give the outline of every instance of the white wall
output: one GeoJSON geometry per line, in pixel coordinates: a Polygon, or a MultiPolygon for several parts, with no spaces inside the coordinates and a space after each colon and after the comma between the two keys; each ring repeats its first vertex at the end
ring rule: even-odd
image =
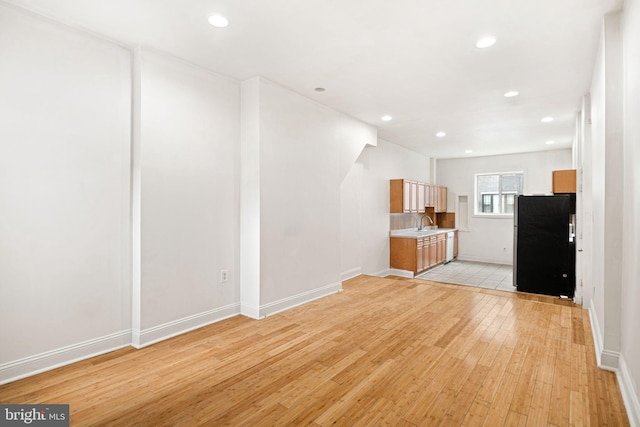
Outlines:
{"type": "Polygon", "coordinates": [[[417,180],[429,183],[430,169],[428,157],[389,142],[379,139],[377,146],[367,146],[361,154],[341,184],[341,269],[343,279],[359,274],[384,275],[389,274],[389,180],[401,178],[417,180]]]}
{"type": "Polygon", "coordinates": [[[597,354],[603,365],[618,368],[617,355],[621,345],[620,337],[621,327],[620,311],[621,307],[623,206],[622,191],[624,187],[623,151],[622,74],[622,47],[620,15],[616,13],[605,16],[598,56],[594,70],[591,91],[591,170],[584,172],[591,175],[591,188],[585,189],[591,193],[591,205],[593,214],[591,246],[585,246],[585,251],[591,252],[591,263],[586,266],[585,276],[590,276],[593,288],[591,301],[585,301],[592,310],[592,320],[596,329],[596,344],[600,349],[597,354]]]}
{"type": "Polygon", "coordinates": [[[640,1],[626,0],[624,13],[605,15],[599,51],[592,78],[590,116],[592,125],[587,128],[588,144],[584,144],[585,154],[583,187],[585,198],[585,212],[592,212],[592,223],[587,225],[590,239],[585,239],[585,251],[590,262],[584,262],[584,276],[593,288],[590,295],[585,294],[585,306],[589,307],[598,363],[604,368],[616,371],[629,416],[632,425],[640,425],[640,404],[638,398],[640,379],[640,333],[637,326],[640,321],[637,304],[640,299],[640,268],[637,263],[640,256],[640,181],[637,166],[640,162],[640,127],[637,118],[640,113],[640,32],[640,1]]]}
{"type": "Polygon", "coordinates": [[[126,49],[0,5],[0,117],[0,251],[0,381],[83,355],[125,345],[130,339],[129,219],[131,55],[126,49]]]}
{"type": "Polygon", "coordinates": [[[143,51],[141,61],[140,167],[141,185],[141,279],[140,310],[141,344],[239,312],[239,287],[238,283],[239,187],[240,86],[237,82],[175,59],[143,51]],[[228,283],[220,283],[220,270],[229,270],[228,283]],[[179,325],[161,326],[172,322],[181,322],[179,325]]]}
{"type": "Polygon", "coordinates": [[[640,426],[640,404],[638,400],[640,393],[640,323],[640,311],[637,306],[640,299],[640,218],[640,172],[637,168],[640,164],[640,90],[640,0],[627,0],[624,6],[623,29],[624,50],[623,54],[624,68],[624,145],[623,149],[624,161],[623,224],[622,248],[621,331],[621,359],[622,381],[628,393],[627,406],[632,408],[632,416],[636,424],[640,426]]]}
{"type": "Polygon", "coordinates": [[[506,264],[513,264],[513,217],[490,218],[475,216],[473,207],[475,202],[474,194],[475,174],[482,173],[524,171],[524,194],[547,194],[552,192],[552,170],[572,169],[572,152],[568,149],[510,155],[453,159],[438,159],[437,164],[437,182],[448,187],[448,211],[455,211],[457,207],[457,200],[460,195],[467,195],[469,207],[468,229],[459,231],[459,259],[506,264]]]}
{"type": "MultiPolygon", "coordinates": [[[[242,292],[259,293],[259,308],[253,307],[246,311],[256,317],[262,317],[314,298],[338,291],[341,287],[340,236],[340,187],[341,179],[364,146],[376,142],[376,129],[263,79],[253,79],[243,83],[243,111],[253,119],[242,124],[252,129],[243,128],[243,156],[247,147],[259,153],[259,183],[254,182],[258,174],[242,172],[242,187],[253,189],[255,195],[249,200],[243,199],[242,209],[255,209],[256,198],[259,193],[259,228],[259,233],[248,235],[249,230],[243,229],[241,239],[245,247],[259,245],[259,261],[252,258],[251,263],[241,267],[248,280],[255,280],[255,268],[259,269],[259,288],[253,283],[242,284],[242,292]],[[257,109],[244,103],[257,103],[257,109]]],[[[255,295],[242,295],[243,302],[256,300],[255,295]]]]}

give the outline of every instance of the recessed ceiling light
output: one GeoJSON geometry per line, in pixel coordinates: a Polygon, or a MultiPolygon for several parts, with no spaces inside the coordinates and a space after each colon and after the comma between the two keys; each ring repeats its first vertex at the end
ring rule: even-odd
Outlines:
{"type": "Polygon", "coordinates": [[[392,120],[392,117],[389,115],[385,115],[381,117],[381,120],[384,121],[388,121],[392,120]]]}
{"type": "Polygon", "coordinates": [[[545,142],[547,143],[545,144],[550,145],[555,144],[555,141],[553,140],[549,140],[545,142]]]}
{"type": "Polygon", "coordinates": [[[543,117],[541,120],[541,122],[546,123],[551,122],[555,119],[552,117],[543,117]]]}
{"type": "Polygon", "coordinates": [[[465,153],[468,154],[472,153],[474,151],[470,150],[465,150],[465,153]]]}
{"type": "Polygon", "coordinates": [[[492,36],[488,36],[480,39],[476,41],[476,47],[481,48],[486,48],[491,46],[495,44],[496,42],[496,38],[492,36]]]}
{"type": "Polygon", "coordinates": [[[318,87],[314,88],[314,91],[318,92],[322,92],[326,91],[326,89],[322,87],[318,87]]]}
{"type": "Polygon", "coordinates": [[[212,26],[220,28],[224,28],[224,27],[228,26],[229,22],[227,18],[222,15],[216,14],[209,16],[208,21],[212,26]]]}
{"type": "Polygon", "coordinates": [[[438,132],[436,134],[437,137],[442,138],[446,136],[446,133],[442,131],[438,132]]]}
{"type": "Polygon", "coordinates": [[[518,94],[519,96],[519,92],[514,90],[510,90],[504,94],[504,97],[508,97],[508,98],[517,96],[518,94]]]}

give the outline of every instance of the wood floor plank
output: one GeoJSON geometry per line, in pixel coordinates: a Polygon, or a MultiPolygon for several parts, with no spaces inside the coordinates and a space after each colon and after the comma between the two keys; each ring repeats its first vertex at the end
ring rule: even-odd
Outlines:
{"type": "Polygon", "coordinates": [[[408,426],[433,425],[465,425],[469,426],[536,425],[629,425],[614,373],[597,369],[588,314],[568,301],[550,297],[482,289],[413,279],[360,276],[344,283],[344,291],[257,321],[237,316],[138,350],[127,348],[0,386],[1,403],[70,403],[72,426],[115,425],[191,426],[228,425],[276,426],[381,425],[408,426]]]}

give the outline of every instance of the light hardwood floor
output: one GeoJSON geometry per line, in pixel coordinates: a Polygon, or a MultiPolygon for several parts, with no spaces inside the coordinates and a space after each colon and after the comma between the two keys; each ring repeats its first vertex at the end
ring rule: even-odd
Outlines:
{"type": "Polygon", "coordinates": [[[407,279],[360,276],[345,283],[342,292],[258,321],[238,316],[140,350],[124,349],[2,386],[0,386],[0,403],[70,403],[72,426],[93,425],[131,426],[196,425],[276,426],[281,425],[405,425],[566,426],[570,425],[625,426],[628,422],[614,373],[597,369],[587,312],[557,299],[407,279]]]}

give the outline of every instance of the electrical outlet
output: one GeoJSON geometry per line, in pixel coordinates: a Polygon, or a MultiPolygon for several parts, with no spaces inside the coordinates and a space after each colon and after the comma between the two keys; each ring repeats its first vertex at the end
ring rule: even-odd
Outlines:
{"type": "Polygon", "coordinates": [[[220,283],[224,283],[228,282],[229,278],[229,271],[227,270],[221,270],[220,273],[220,283]]]}

